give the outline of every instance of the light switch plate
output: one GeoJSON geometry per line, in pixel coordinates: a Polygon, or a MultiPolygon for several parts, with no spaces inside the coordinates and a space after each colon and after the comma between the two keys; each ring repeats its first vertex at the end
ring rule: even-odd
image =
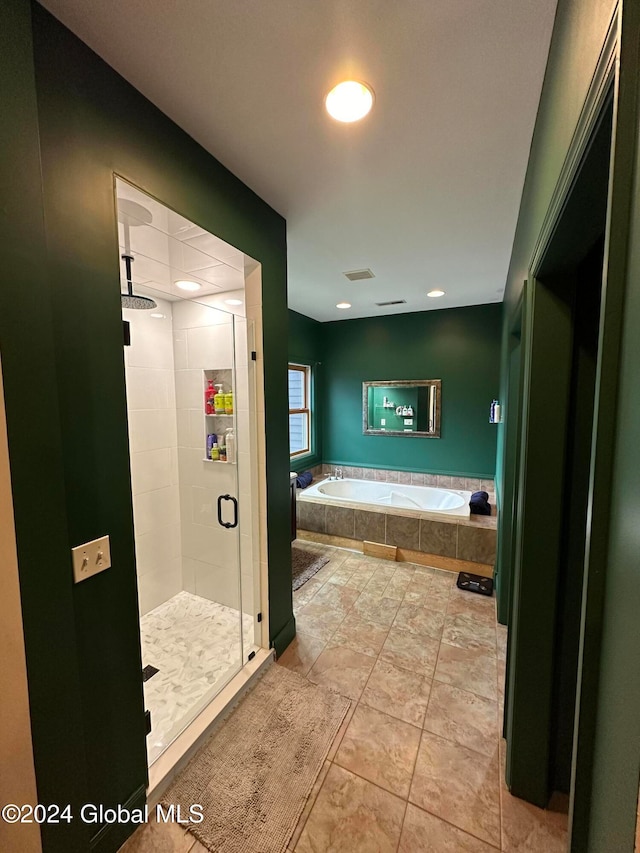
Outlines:
{"type": "Polygon", "coordinates": [[[94,575],[103,571],[111,566],[109,537],[105,536],[84,544],[72,548],[72,555],[74,578],[74,582],[78,583],[94,575]]]}

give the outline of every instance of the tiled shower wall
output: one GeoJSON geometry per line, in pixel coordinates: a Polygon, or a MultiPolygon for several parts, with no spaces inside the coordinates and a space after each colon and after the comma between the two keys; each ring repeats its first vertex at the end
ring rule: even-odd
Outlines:
{"type": "Polygon", "coordinates": [[[130,322],[131,345],[124,350],[126,379],[132,486],[135,526],[135,542],[140,611],[142,615],[162,603],[182,589],[181,547],[179,507],[173,340],[172,329],[172,304],[158,299],[158,312],[165,316],[161,319],[153,318],[148,311],[123,310],[123,318],[130,322]]]}
{"type": "MultiPolygon", "coordinates": [[[[253,404],[249,390],[250,383],[246,319],[236,317],[235,337],[231,315],[217,309],[191,302],[174,304],[174,340],[178,437],[178,452],[183,580],[183,590],[240,610],[239,559],[242,566],[242,610],[254,615],[254,562],[252,528],[253,519],[251,466],[255,461],[255,454],[250,454],[252,421],[249,414],[253,404]],[[236,358],[236,392],[234,403],[236,418],[237,465],[205,462],[205,421],[203,411],[204,380],[203,370],[233,368],[234,345],[236,358]],[[238,537],[235,531],[222,528],[217,522],[217,497],[224,493],[238,494],[240,507],[240,556],[237,550],[238,537]],[[236,471],[239,477],[238,490],[235,483],[236,471]]],[[[215,422],[231,427],[231,418],[215,422]]]]}

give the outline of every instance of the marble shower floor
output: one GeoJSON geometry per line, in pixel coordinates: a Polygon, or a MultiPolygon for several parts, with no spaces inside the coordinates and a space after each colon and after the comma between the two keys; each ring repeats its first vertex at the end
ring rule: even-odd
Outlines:
{"type": "Polygon", "coordinates": [[[145,708],[151,712],[152,730],[147,740],[149,763],[153,762],[241,667],[249,652],[255,648],[253,641],[253,619],[245,613],[243,618],[244,652],[241,644],[239,614],[237,610],[182,590],[163,604],[141,617],[140,624],[143,667],[151,664],[160,671],[144,683],[145,708]]]}
{"type": "MultiPolygon", "coordinates": [[[[297,853],[491,853],[562,853],[567,845],[567,816],[561,811],[541,810],[510,795],[504,781],[504,743],[501,728],[506,641],[506,630],[496,623],[494,600],[457,590],[453,574],[430,568],[381,560],[320,544],[298,541],[295,545],[330,557],[330,562],[293,595],[298,636],[277,662],[350,698],[353,704],[332,746],[287,850],[297,853]]],[[[178,826],[150,824],[139,829],[122,849],[123,853],[150,853],[160,848],[167,853],[207,853],[203,846],[178,826]]]]}

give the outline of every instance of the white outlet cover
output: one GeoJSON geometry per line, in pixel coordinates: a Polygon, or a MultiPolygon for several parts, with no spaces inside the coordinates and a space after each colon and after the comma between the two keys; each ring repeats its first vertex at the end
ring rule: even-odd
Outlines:
{"type": "Polygon", "coordinates": [[[109,537],[105,536],[72,548],[72,556],[74,579],[74,583],[78,583],[103,571],[111,566],[109,537]]]}

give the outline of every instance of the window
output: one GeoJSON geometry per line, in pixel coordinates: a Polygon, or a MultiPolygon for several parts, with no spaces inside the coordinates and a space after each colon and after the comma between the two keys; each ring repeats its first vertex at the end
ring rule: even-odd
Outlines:
{"type": "Polygon", "coordinates": [[[310,452],[310,366],[289,364],[288,375],[290,456],[295,456],[310,452]]]}

